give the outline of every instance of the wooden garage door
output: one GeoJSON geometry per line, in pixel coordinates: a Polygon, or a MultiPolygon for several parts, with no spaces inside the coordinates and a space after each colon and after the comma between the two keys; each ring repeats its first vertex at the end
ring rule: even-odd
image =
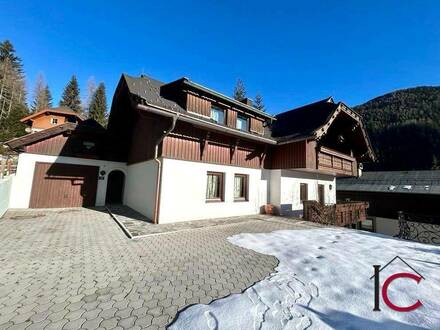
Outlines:
{"type": "Polygon", "coordinates": [[[36,162],[30,202],[30,208],[46,208],[69,207],[94,206],[96,197],[98,173],[99,168],[95,166],[76,165],[59,163],[46,163],[36,162]]]}

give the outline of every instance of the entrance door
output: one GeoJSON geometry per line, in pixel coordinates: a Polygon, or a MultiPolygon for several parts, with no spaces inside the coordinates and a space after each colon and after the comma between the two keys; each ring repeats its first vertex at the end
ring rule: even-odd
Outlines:
{"type": "Polygon", "coordinates": [[[29,208],[53,208],[70,207],[95,206],[97,186],[98,172],[99,168],[95,166],[89,166],[72,164],[56,163],[48,163],[36,162],[35,168],[29,208]]]}
{"type": "Polygon", "coordinates": [[[325,186],[323,184],[319,184],[318,187],[318,200],[321,205],[324,205],[325,203],[325,186]]]}
{"type": "Polygon", "coordinates": [[[107,184],[106,199],[106,204],[122,204],[123,192],[125,180],[125,174],[121,171],[115,170],[110,172],[108,176],[107,184]]]}

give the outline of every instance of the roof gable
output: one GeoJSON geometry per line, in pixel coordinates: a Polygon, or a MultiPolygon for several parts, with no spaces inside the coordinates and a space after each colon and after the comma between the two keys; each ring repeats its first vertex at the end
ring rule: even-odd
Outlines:
{"type": "Polygon", "coordinates": [[[22,122],[25,122],[44,115],[49,113],[56,114],[74,116],[78,118],[80,120],[84,120],[84,117],[80,114],[67,107],[59,107],[55,108],[47,108],[31,114],[19,120],[22,122]]]}

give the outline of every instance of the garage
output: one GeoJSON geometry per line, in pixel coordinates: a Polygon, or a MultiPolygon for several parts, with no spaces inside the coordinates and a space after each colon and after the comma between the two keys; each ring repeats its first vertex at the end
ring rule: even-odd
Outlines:
{"type": "Polygon", "coordinates": [[[99,166],[95,166],[71,164],[59,163],[50,163],[36,162],[29,206],[31,208],[50,208],[91,206],[95,206],[99,166]]]}

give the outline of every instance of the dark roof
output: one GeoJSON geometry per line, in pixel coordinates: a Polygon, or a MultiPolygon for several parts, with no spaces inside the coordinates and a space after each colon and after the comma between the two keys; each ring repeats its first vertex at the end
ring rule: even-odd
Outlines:
{"type": "Polygon", "coordinates": [[[22,122],[24,122],[45,113],[54,113],[58,114],[71,115],[76,117],[84,121],[84,117],[80,114],[71,109],[70,108],[61,106],[62,107],[50,108],[44,109],[37,112],[31,114],[19,120],[22,122]]]}
{"type": "Polygon", "coordinates": [[[104,133],[106,129],[103,127],[93,119],[88,119],[80,123],[71,123],[69,122],[46,129],[25,135],[8,141],[3,144],[7,145],[10,149],[16,149],[51,137],[57,135],[70,131],[75,131],[79,133],[85,132],[104,133]]]}
{"type": "MultiPolygon", "coordinates": [[[[142,99],[146,104],[185,114],[187,116],[210,123],[217,124],[212,120],[187,111],[176,102],[166,97],[162,91],[162,87],[178,83],[178,81],[169,84],[165,84],[162,82],[146,76],[136,77],[132,77],[126,74],[122,74],[124,78],[131,94],[142,99]]],[[[272,140],[270,131],[265,130],[264,135],[262,136],[249,132],[248,133],[254,136],[272,140]]],[[[233,129],[238,132],[242,132],[237,129],[233,129]]],[[[229,129],[233,128],[227,127],[229,129]]]]}
{"type": "Polygon", "coordinates": [[[281,113],[275,116],[276,120],[273,125],[272,130],[272,136],[276,138],[288,137],[293,139],[297,138],[313,136],[316,130],[328,122],[329,118],[337,108],[339,104],[334,103],[333,99],[330,96],[329,98],[281,113]]]}
{"type": "Polygon", "coordinates": [[[167,109],[179,112],[186,113],[185,109],[175,102],[166,98],[161,95],[161,88],[165,83],[146,76],[136,77],[132,77],[126,74],[122,74],[127,84],[130,93],[139,97],[149,104],[158,106],[167,109]]]}
{"type": "Polygon", "coordinates": [[[338,191],[378,192],[397,193],[424,194],[433,194],[440,195],[440,170],[425,171],[390,171],[364,172],[360,178],[338,178],[336,187],[338,191]]]}

